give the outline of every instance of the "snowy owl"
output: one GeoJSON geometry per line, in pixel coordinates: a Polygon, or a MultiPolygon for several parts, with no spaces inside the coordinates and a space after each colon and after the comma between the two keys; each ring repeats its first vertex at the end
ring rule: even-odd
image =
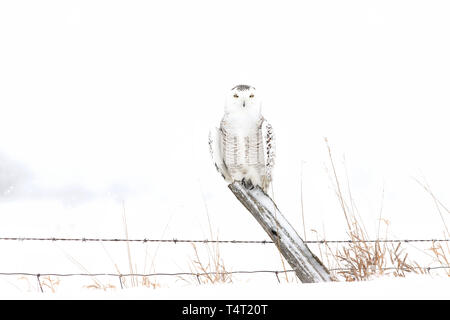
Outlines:
{"type": "Polygon", "coordinates": [[[274,136],[272,127],[264,118],[261,114],[261,103],[254,87],[246,85],[236,85],[227,96],[224,115],[220,123],[220,128],[213,128],[209,133],[209,146],[212,158],[218,171],[229,184],[235,181],[241,181],[246,188],[251,189],[258,185],[266,194],[272,179],[272,171],[274,164],[275,153],[274,136]]]}

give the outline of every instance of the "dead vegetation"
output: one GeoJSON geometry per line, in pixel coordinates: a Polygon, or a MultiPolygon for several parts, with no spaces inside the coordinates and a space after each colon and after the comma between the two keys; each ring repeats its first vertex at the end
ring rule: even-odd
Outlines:
{"type": "MultiPolygon", "coordinates": [[[[427,249],[432,252],[435,258],[435,260],[441,267],[450,266],[450,247],[447,241],[444,246],[441,242],[434,241],[432,244],[432,248],[427,249]]],[[[444,268],[445,271],[448,277],[450,277],[450,268],[444,268]]]]}
{"type": "MultiPolygon", "coordinates": [[[[427,181],[423,177],[423,181],[415,180],[431,197],[436,207],[436,210],[439,215],[442,222],[444,228],[443,235],[445,239],[450,239],[450,233],[446,223],[445,215],[450,214],[450,210],[439,200],[432,190],[430,186],[427,181]]],[[[434,256],[436,263],[443,267],[450,266],[450,247],[448,242],[445,242],[445,246],[440,242],[433,241],[432,246],[427,250],[431,251],[434,256]]],[[[445,268],[446,275],[450,277],[450,268],[445,268]]]]}
{"type": "Polygon", "coordinates": [[[59,277],[45,276],[44,278],[43,276],[41,282],[42,288],[46,287],[47,288],[53,293],[57,292],[56,291],[57,286],[60,284],[60,280],[59,277]]]}
{"type": "MultiPolygon", "coordinates": [[[[190,257],[188,263],[190,272],[196,275],[195,276],[188,278],[181,276],[180,279],[189,283],[205,284],[228,283],[233,283],[232,274],[227,269],[221,253],[219,242],[213,243],[209,242],[204,244],[204,248],[206,252],[206,257],[202,257],[195,243],[192,243],[192,247],[194,255],[190,257]]],[[[213,229],[206,200],[202,190],[202,198],[205,208],[205,212],[207,217],[210,239],[214,239],[218,240],[218,236],[214,236],[213,229]]]]}
{"type": "MultiPolygon", "coordinates": [[[[385,226],[385,239],[387,238],[389,221],[382,218],[382,204],[380,210],[379,223],[377,235],[374,242],[369,236],[365,228],[352,195],[347,173],[344,184],[339,177],[328,141],[324,139],[328,150],[331,168],[330,177],[334,187],[335,193],[340,205],[341,210],[344,216],[347,228],[346,232],[349,240],[345,245],[332,249],[324,238],[325,253],[328,264],[333,271],[338,277],[342,277],[345,281],[358,281],[367,280],[373,277],[390,275],[396,277],[404,277],[408,273],[424,273],[427,272],[414,261],[410,261],[407,253],[402,243],[390,243],[384,242],[380,234],[381,230],[381,223],[384,222],[385,226]]],[[[322,256],[322,248],[320,253],[322,256]]]]}
{"type": "MultiPolygon", "coordinates": [[[[131,248],[129,242],[126,242],[126,246],[127,256],[129,271],[130,276],[121,276],[120,279],[121,287],[124,288],[145,287],[154,289],[160,287],[159,283],[155,277],[145,276],[146,275],[139,276],[134,274],[138,274],[138,266],[133,260],[131,248]]],[[[145,250],[145,255],[143,269],[143,274],[148,274],[155,271],[155,262],[157,253],[159,246],[155,249],[153,258],[151,259],[149,268],[147,268],[148,252],[148,245],[146,245],[145,250]]],[[[126,218],[125,204],[122,203],[123,208],[123,212],[122,217],[125,236],[128,241],[129,238],[128,226],[126,218]]],[[[118,274],[123,274],[116,263],[111,259],[118,274]]]]}
{"type": "MultiPolygon", "coordinates": [[[[192,246],[194,253],[194,257],[192,257],[190,262],[189,268],[191,273],[195,274],[195,281],[199,284],[233,283],[232,274],[228,272],[223,259],[221,256],[220,248],[218,243],[212,244],[204,244],[207,252],[207,257],[202,259],[197,247],[193,242],[192,246]]],[[[186,280],[185,277],[181,279],[186,280]]]]}
{"type": "MultiPolygon", "coordinates": [[[[161,286],[155,277],[148,276],[144,275],[155,271],[155,265],[156,257],[159,246],[155,249],[154,255],[148,267],[148,244],[146,245],[143,269],[142,275],[138,275],[138,265],[134,260],[130,244],[127,240],[126,245],[126,250],[128,266],[128,272],[122,272],[118,264],[114,260],[104,245],[101,243],[105,252],[106,252],[118,275],[120,286],[109,283],[103,283],[96,277],[92,277],[92,283],[84,286],[85,288],[105,291],[110,290],[129,288],[142,287],[152,288],[155,289],[161,286]]],[[[129,241],[129,234],[126,216],[125,204],[122,202],[122,221],[125,237],[129,241]]],[[[78,261],[74,261],[86,272],[88,272],[85,267],[81,265],[78,261]]]]}
{"type": "MultiPolygon", "coordinates": [[[[348,242],[334,246],[327,242],[325,233],[321,236],[316,230],[311,229],[316,235],[316,241],[322,242],[317,245],[318,255],[323,263],[327,266],[335,280],[352,281],[363,281],[383,276],[404,277],[408,274],[430,274],[430,269],[420,265],[415,261],[411,260],[406,250],[404,243],[399,242],[395,243],[383,241],[389,238],[389,220],[382,217],[384,193],[383,189],[378,222],[378,229],[375,237],[370,237],[364,225],[352,195],[349,178],[344,164],[344,179],[340,178],[328,141],[325,138],[330,164],[329,176],[345,222],[348,242]]],[[[219,244],[209,242],[198,248],[195,243],[191,243],[193,252],[188,261],[191,276],[179,276],[180,279],[190,284],[208,284],[233,283],[233,275],[227,267],[221,252],[219,244]]],[[[138,276],[138,267],[133,258],[130,242],[126,242],[126,250],[128,266],[127,272],[123,273],[104,247],[105,251],[111,260],[119,277],[120,284],[104,283],[94,275],[89,279],[92,283],[82,287],[89,289],[108,291],[123,288],[145,287],[154,289],[162,286],[154,276],[138,276]]],[[[431,247],[425,250],[430,253],[433,260],[430,265],[440,266],[445,274],[450,277],[450,247],[449,242],[433,241],[431,247]]],[[[446,214],[450,214],[449,210],[436,196],[427,182],[423,182],[415,179],[418,184],[428,193],[436,207],[444,228],[443,233],[445,239],[450,239],[450,234],[446,222],[446,214]]],[[[28,291],[42,291],[55,293],[60,283],[60,278],[51,276],[40,277],[38,284],[31,283],[27,276],[18,278],[27,282],[28,291]]],[[[279,283],[300,283],[297,277],[286,268],[286,262],[280,253],[281,264],[283,272],[276,273],[276,277],[279,283]]],[[[148,266],[148,246],[145,248],[145,260],[142,274],[147,274],[155,271],[155,264],[158,247],[154,252],[153,256],[148,266]]],[[[303,202],[303,183],[301,183],[300,197],[304,239],[306,240],[306,232],[303,202]]],[[[126,219],[125,206],[123,206],[123,222],[125,237],[129,239],[128,227],[126,219]]],[[[205,203],[210,232],[210,239],[218,239],[213,233],[208,211],[205,203]]],[[[82,264],[69,256],[69,258],[85,272],[90,273],[82,264]]]]}
{"type": "Polygon", "coordinates": [[[93,284],[85,285],[82,287],[89,289],[93,289],[105,291],[113,289],[111,290],[113,290],[117,288],[117,287],[109,283],[104,284],[94,277],[92,279],[93,284]]]}

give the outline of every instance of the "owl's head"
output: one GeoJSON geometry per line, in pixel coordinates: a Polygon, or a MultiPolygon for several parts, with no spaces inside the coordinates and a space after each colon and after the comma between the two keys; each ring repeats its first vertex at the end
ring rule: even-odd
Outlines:
{"type": "Polygon", "coordinates": [[[255,88],[251,86],[247,85],[237,85],[231,89],[227,96],[226,109],[227,112],[240,112],[238,111],[247,112],[260,112],[261,105],[255,88]]]}

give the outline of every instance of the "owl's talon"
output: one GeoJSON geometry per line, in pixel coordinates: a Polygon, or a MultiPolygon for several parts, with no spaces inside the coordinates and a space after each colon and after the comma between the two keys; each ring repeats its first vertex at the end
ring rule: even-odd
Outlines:
{"type": "Polygon", "coordinates": [[[255,186],[253,184],[251,180],[246,180],[244,177],[241,182],[246,189],[253,190],[255,186]]]}

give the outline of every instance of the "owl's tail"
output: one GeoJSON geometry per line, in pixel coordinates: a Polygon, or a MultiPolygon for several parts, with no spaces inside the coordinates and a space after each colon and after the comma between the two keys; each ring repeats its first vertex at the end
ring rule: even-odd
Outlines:
{"type": "Polygon", "coordinates": [[[271,180],[266,177],[263,177],[262,180],[262,190],[267,194],[269,194],[269,191],[270,189],[273,197],[273,185],[271,180]]]}

